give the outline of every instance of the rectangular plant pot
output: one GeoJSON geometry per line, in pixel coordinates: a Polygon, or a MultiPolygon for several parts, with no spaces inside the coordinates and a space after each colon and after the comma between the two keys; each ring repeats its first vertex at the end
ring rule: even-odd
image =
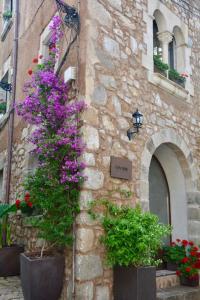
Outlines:
{"type": "Polygon", "coordinates": [[[181,285],[186,286],[195,287],[199,286],[199,277],[194,278],[196,279],[191,279],[183,277],[180,277],[180,281],[181,285]]]}
{"type": "Polygon", "coordinates": [[[21,279],[22,289],[25,300],[58,300],[60,296],[62,289],[63,282],[65,261],[64,256],[60,255],[52,256],[45,256],[42,258],[30,257],[23,253],[20,257],[21,279]]]}
{"type": "Polygon", "coordinates": [[[176,263],[171,262],[167,262],[167,270],[175,271],[178,270],[178,264],[176,263]]]}
{"type": "Polygon", "coordinates": [[[14,276],[18,276],[20,273],[20,252],[21,254],[24,250],[23,246],[13,245],[12,246],[0,248],[0,277],[14,276]]]}
{"type": "Polygon", "coordinates": [[[125,267],[116,266],[114,269],[114,300],[156,300],[156,267],[137,267],[139,268],[131,267],[125,267]]]}

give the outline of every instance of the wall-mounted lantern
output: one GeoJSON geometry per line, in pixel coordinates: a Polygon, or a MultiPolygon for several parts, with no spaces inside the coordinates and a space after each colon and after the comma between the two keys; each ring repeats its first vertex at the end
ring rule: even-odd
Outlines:
{"type": "Polygon", "coordinates": [[[139,132],[139,128],[141,128],[143,123],[143,116],[138,110],[138,109],[132,114],[133,120],[133,127],[132,127],[127,131],[127,135],[130,141],[132,139],[135,134],[139,132]]]}

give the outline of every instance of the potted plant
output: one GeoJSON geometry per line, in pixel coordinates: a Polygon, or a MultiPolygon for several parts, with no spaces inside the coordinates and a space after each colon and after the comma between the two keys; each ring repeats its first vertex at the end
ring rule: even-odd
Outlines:
{"type": "Polygon", "coordinates": [[[12,11],[8,10],[4,12],[3,15],[3,19],[6,21],[10,20],[12,17],[12,11]]]}
{"type": "Polygon", "coordinates": [[[125,206],[120,207],[106,200],[99,201],[92,202],[90,210],[90,214],[95,218],[99,219],[104,229],[104,233],[101,238],[101,242],[105,245],[107,256],[107,262],[109,265],[114,267],[114,299],[119,300],[124,299],[129,300],[156,300],[156,267],[161,261],[156,259],[157,251],[161,247],[163,237],[170,233],[170,227],[159,223],[158,217],[148,212],[143,212],[139,206],[133,208],[125,206]],[[96,212],[96,207],[101,207],[101,213],[96,212]]]}
{"type": "Polygon", "coordinates": [[[15,204],[11,205],[7,204],[0,204],[0,277],[15,276],[19,275],[20,271],[20,266],[19,259],[20,253],[22,253],[24,249],[23,250],[23,246],[12,244],[12,242],[10,238],[10,226],[8,222],[8,217],[9,213],[14,212],[16,212],[16,208],[15,204]]]}
{"type": "Polygon", "coordinates": [[[41,56],[32,60],[35,65],[34,70],[29,69],[28,72],[30,79],[25,88],[26,95],[25,99],[17,108],[18,114],[24,118],[29,124],[34,124],[37,128],[28,139],[34,144],[34,153],[38,155],[39,164],[34,174],[28,176],[24,183],[25,190],[29,192],[31,203],[40,211],[41,217],[35,218],[34,225],[38,230],[38,236],[45,241],[40,253],[26,253],[22,254],[20,259],[21,271],[21,280],[23,293],[26,300],[55,300],[59,299],[61,292],[63,283],[65,259],[63,253],[64,248],[72,245],[73,240],[72,233],[72,227],[76,216],[79,211],[79,194],[80,186],[84,179],[82,172],[84,165],[80,160],[81,155],[84,147],[80,133],[81,121],[79,116],[85,106],[83,101],[76,100],[70,101],[68,93],[69,88],[62,78],[54,72],[57,53],[56,46],[62,36],[62,21],[59,16],[54,17],[50,27],[51,33],[51,38],[50,42],[52,46],[49,50],[49,59],[40,63],[41,56]]]}
{"type": "Polygon", "coordinates": [[[179,85],[183,87],[185,87],[186,77],[187,76],[183,76],[180,74],[174,69],[170,69],[168,73],[169,79],[175,82],[179,85]]]}
{"type": "Polygon", "coordinates": [[[153,56],[154,64],[154,71],[160,73],[166,77],[167,76],[166,72],[169,68],[168,64],[162,62],[161,57],[160,55],[155,55],[153,56]]]}
{"type": "Polygon", "coordinates": [[[185,256],[181,259],[178,270],[177,269],[177,274],[180,278],[180,281],[181,285],[192,286],[198,286],[199,284],[199,279],[200,259],[200,249],[196,246],[195,246],[193,242],[185,240],[185,256]]]}
{"type": "Polygon", "coordinates": [[[5,114],[6,112],[7,105],[6,102],[1,102],[0,105],[0,114],[5,114]]]}
{"type": "Polygon", "coordinates": [[[189,243],[185,240],[182,240],[178,239],[174,242],[173,242],[169,245],[164,246],[163,249],[163,260],[166,264],[168,270],[176,271],[182,260],[185,256],[186,255],[185,250],[185,245],[189,243]]]}

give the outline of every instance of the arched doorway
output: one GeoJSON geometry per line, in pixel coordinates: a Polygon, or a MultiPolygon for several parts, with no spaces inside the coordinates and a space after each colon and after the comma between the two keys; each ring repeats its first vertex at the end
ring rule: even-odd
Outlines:
{"type": "MultiPolygon", "coordinates": [[[[144,210],[150,210],[149,172],[153,155],[159,162],[161,167],[164,172],[169,189],[171,223],[173,227],[172,236],[172,240],[177,238],[186,239],[188,238],[188,225],[190,229],[190,223],[188,223],[188,216],[187,212],[188,208],[188,195],[196,190],[197,184],[197,173],[196,166],[191,153],[190,149],[181,137],[172,129],[163,129],[152,136],[146,143],[142,153],[141,160],[140,187],[139,195],[142,206],[144,210]]],[[[158,188],[156,188],[157,192],[158,188]]]]}
{"type": "MultiPolygon", "coordinates": [[[[165,172],[164,171],[161,164],[158,159],[154,155],[151,160],[151,162],[149,172],[149,207],[150,211],[158,216],[161,223],[169,225],[170,223],[171,225],[171,219],[170,198],[170,193],[168,183],[165,172]]],[[[170,243],[170,238],[166,239],[166,243],[170,243]]]]}

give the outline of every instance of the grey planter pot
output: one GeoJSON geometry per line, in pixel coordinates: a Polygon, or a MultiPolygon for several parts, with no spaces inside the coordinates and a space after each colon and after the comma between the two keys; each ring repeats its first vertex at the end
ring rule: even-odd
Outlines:
{"type": "Polygon", "coordinates": [[[16,276],[20,274],[20,252],[21,254],[24,250],[23,246],[13,245],[12,246],[0,248],[0,277],[16,276]]]}
{"type": "Polygon", "coordinates": [[[61,255],[44,257],[42,258],[30,258],[23,253],[20,257],[21,279],[22,289],[25,300],[55,300],[59,299],[62,289],[64,273],[64,267],[65,263],[64,256],[61,255]]]}
{"type": "Polygon", "coordinates": [[[114,268],[114,300],[156,300],[156,267],[141,267],[137,268],[133,267],[122,267],[118,266],[114,268]]]}

